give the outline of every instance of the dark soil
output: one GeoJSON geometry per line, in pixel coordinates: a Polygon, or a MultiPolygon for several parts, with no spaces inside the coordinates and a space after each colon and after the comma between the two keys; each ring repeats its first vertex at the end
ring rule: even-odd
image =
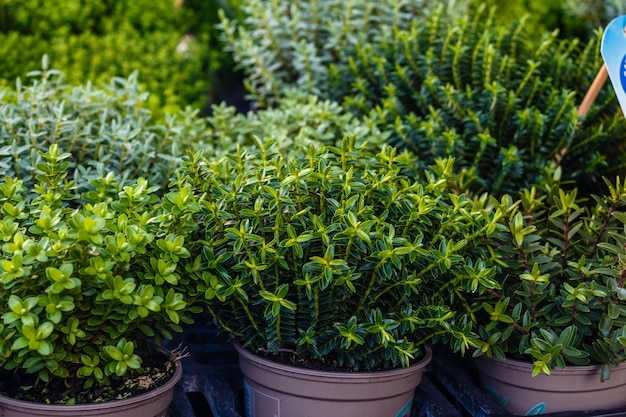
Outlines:
{"type": "Polygon", "coordinates": [[[72,384],[72,378],[55,378],[46,383],[42,381],[37,381],[36,375],[15,371],[0,370],[0,394],[16,399],[25,401],[52,404],[78,404],[97,403],[127,398],[156,388],[164,384],[171,378],[175,371],[174,361],[161,352],[155,351],[151,355],[143,356],[143,367],[137,370],[130,370],[122,377],[110,376],[109,384],[95,385],[87,390],[76,389],[86,381],[82,379],[75,379],[76,385],[72,384]]]}
{"type": "Polygon", "coordinates": [[[345,363],[341,364],[334,355],[330,354],[318,359],[308,358],[298,356],[295,352],[284,348],[275,354],[268,352],[260,351],[255,353],[260,356],[271,361],[286,365],[294,366],[300,368],[304,368],[318,371],[339,372],[350,373],[367,371],[369,372],[386,370],[382,366],[376,367],[367,370],[362,367],[360,369],[356,369],[349,364],[345,363]]]}

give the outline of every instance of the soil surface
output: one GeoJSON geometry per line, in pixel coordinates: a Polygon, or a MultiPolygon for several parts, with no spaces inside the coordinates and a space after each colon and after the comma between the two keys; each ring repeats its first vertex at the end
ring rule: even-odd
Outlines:
{"type": "Polygon", "coordinates": [[[75,387],[81,387],[85,379],[77,379],[78,384],[74,385],[71,378],[58,378],[52,379],[47,383],[37,380],[36,376],[22,372],[0,370],[0,394],[16,399],[32,402],[52,404],[76,404],[97,403],[127,398],[156,388],[167,382],[175,372],[175,365],[173,360],[160,352],[153,352],[153,355],[143,356],[143,368],[136,370],[130,370],[122,377],[111,376],[109,385],[95,385],[87,390],[80,390],[75,387]]]}

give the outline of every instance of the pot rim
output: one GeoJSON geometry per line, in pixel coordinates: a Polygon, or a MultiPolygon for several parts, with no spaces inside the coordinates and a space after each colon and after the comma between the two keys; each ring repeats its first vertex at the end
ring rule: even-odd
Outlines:
{"type": "MultiPolygon", "coordinates": [[[[567,364],[564,369],[557,367],[550,369],[550,375],[540,374],[537,376],[543,376],[547,377],[563,375],[584,375],[599,374],[603,365],[602,364],[578,365],[567,364]]],[[[489,357],[485,355],[481,355],[473,358],[475,361],[480,361],[484,362],[491,361],[498,363],[500,366],[517,371],[526,373],[530,375],[534,365],[530,362],[512,358],[502,359],[495,356],[489,357]]],[[[622,370],[626,370],[626,364],[621,364],[617,366],[611,365],[611,372],[622,370]]]]}
{"type": "Polygon", "coordinates": [[[380,378],[391,377],[396,378],[400,375],[407,374],[412,374],[421,369],[425,368],[430,362],[432,358],[432,352],[430,348],[422,359],[408,367],[404,367],[386,370],[376,371],[345,372],[335,371],[324,371],[285,364],[271,360],[251,352],[242,347],[239,343],[234,342],[233,344],[238,353],[248,360],[255,362],[258,366],[274,370],[281,372],[285,372],[297,377],[328,379],[339,379],[343,380],[348,379],[368,379],[373,377],[380,378]]]}

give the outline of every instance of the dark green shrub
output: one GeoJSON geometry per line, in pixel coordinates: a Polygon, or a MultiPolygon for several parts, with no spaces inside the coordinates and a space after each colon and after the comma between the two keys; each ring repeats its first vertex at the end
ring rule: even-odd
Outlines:
{"type": "Polygon", "coordinates": [[[592,204],[579,196],[576,189],[569,190],[557,181],[525,190],[517,201],[510,198],[482,200],[484,212],[503,213],[496,232],[484,239],[485,261],[493,260],[498,269],[490,282],[483,281],[484,286],[466,297],[467,304],[459,307],[475,325],[481,337],[481,349],[476,350],[475,355],[485,354],[502,358],[511,357],[534,363],[533,374],[548,373],[553,369],[572,365],[603,364],[602,380],[608,379],[611,367],[626,361],[626,245],[626,189],[621,179],[607,183],[609,192],[602,196],[594,196],[592,204]]]}
{"type": "Polygon", "coordinates": [[[349,66],[333,66],[330,96],[351,111],[377,119],[381,130],[392,130],[392,144],[410,149],[428,166],[438,157],[455,156],[457,169],[466,170],[465,183],[475,182],[472,187],[496,193],[516,192],[528,185],[539,182],[557,166],[562,166],[564,180],[577,180],[583,194],[602,184],[601,176],[623,173],[626,160],[623,145],[626,134],[626,126],[611,86],[604,88],[587,116],[581,119],[577,118],[577,108],[602,63],[599,51],[600,35],[585,43],[575,40],[561,40],[553,33],[546,33],[538,42],[530,40],[532,28],[523,19],[508,27],[497,26],[495,13],[482,10],[468,19],[449,19],[441,9],[428,18],[415,21],[409,30],[394,29],[387,31],[378,43],[360,43],[349,66]]]}

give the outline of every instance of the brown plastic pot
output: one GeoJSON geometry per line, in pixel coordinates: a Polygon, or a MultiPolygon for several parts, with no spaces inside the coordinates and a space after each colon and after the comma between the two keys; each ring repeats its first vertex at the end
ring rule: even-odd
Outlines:
{"type": "Polygon", "coordinates": [[[362,372],[352,373],[319,371],[295,367],[274,362],[251,353],[235,345],[240,357],[239,362],[244,378],[246,417],[409,417],[415,389],[421,381],[424,367],[430,362],[432,356],[430,350],[424,359],[410,367],[378,372],[362,372]]]}
{"type": "Polygon", "coordinates": [[[601,383],[601,365],[577,366],[568,366],[564,369],[552,369],[550,375],[540,374],[532,378],[532,364],[511,359],[503,360],[492,357],[480,356],[475,359],[482,387],[492,394],[507,411],[517,415],[535,415],[555,412],[606,410],[626,406],[626,364],[611,368],[610,380],[601,383]]]}
{"type": "Polygon", "coordinates": [[[181,363],[176,360],[175,373],[165,384],[148,392],[122,400],[91,404],[67,405],[54,405],[17,400],[0,395],[0,417],[51,417],[55,416],[72,417],[95,416],[103,417],[107,416],[116,417],[165,417],[168,408],[173,399],[175,386],[182,376],[183,372],[181,363]]]}

